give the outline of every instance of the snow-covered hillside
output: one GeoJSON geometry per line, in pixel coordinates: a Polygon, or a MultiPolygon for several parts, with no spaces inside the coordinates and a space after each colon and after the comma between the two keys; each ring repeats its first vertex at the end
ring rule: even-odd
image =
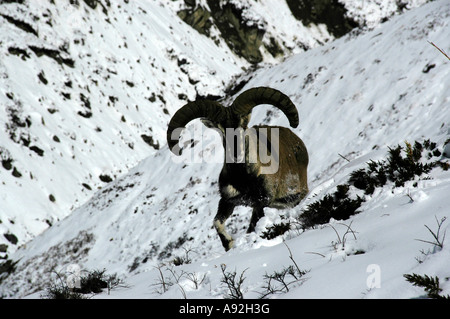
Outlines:
{"type": "MultiPolygon", "coordinates": [[[[448,51],[449,39],[450,4],[444,0],[432,2],[404,13],[364,34],[351,35],[296,55],[279,64],[258,69],[244,88],[267,85],[287,93],[299,109],[300,124],[295,133],[304,140],[310,155],[308,198],[295,209],[280,211],[266,208],[266,216],[257,225],[256,233],[246,234],[250,208],[240,207],[226,225],[236,239],[236,248],[225,253],[211,223],[218,204],[217,178],[222,164],[213,159],[212,148],[188,148],[184,153],[201,160],[181,163],[168,150],[164,140],[165,124],[182,102],[177,94],[165,103],[158,96],[165,88],[187,95],[190,100],[197,95],[223,95],[223,88],[247,61],[237,58],[225,47],[215,47],[207,39],[187,30],[183,24],[173,24],[173,37],[199,37],[200,46],[181,47],[183,42],[171,42],[175,58],[168,55],[153,61],[166,71],[148,77],[154,70],[137,57],[126,69],[123,64],[110,75],[114,63],[105,65],[107,48],[83,52],[83,47],[70,52],[70,58],[90,53],[85,67],[98,69],[97,76],[88,80],[82,74],[64,78],[66,67],[49,61],[45,68],[57,68],[51,72],[38,64],[28,64],[27,69],[18,68],[15,74],[8,69],[8,84],[23,94],[20,99],[6,94],[14,90],[2,85],[8,104],[20,103],[25,98],[38,100],[43,85],[54,92],[46,97],[56,111],[19,113],[17,116],[25,125],[16,127],[17,138],[27,138],[44,151],[44,157],[32,150],[30,153],[36,163],[32,170],[20,165],[19,159],[12,163],[31,182],[4,176],[2,195],[9,211],[23,209],[22,215],[14,215],[14,224],[30,223],[25,214],[39,203],[35,182],[46,179],[40,191],[57,199],[50,204],[57,205],[76,188],[66,186],[67,180],[76,180],[88,202],[8,256],[17,263],[14,271],[1,282],[1,295],[18,298],[34,292],[33,298],[52,281],[52,271],[64,273],[69,265],[78,264],[82,269],[105,269],[110,274],[117,274],[126,286],[95,296],[100,298],[221,298],[228,292],[222,281],[221,264],[245,277],[243,285],[244,298],[255,298],[262,294],[267,283],[263,277],[295,264],[307,271],[304,280],[294,283],[287,293],[270,295],[287,298],[410,298],[424,296],[424,291],[405,281],[406,272],[440,276],[444,295],[450,293],[448,264],[450,260],[449,239],[443,242],[443,250],[417,239],[432,241],[425,225],[437,232],[436,219],[449,217],[450,172],[436,168],[401,187],[392,184],[379,188],[372,195],[364,195],[359,190],[351,188],[352,195],[365,196],[360,213],[346,220],[303,231],[293,230],[270,241],[259,237],[267,226],[298,216],[311,203],[334,191],[339,184],[346,183],[351,172],[364,167],[368,161],[385,158],[388,147],[429,138],[437,143],[442,153],[445,141],[450,137],[450,61],[427,42],[430,41],[448,51]],[[102,174],[114,175],[99,164],[98,157],[103,154],[105,167],[122,169],[123,174],[94,193],[88,192],[83,183],[94,189],[99,183],[91,181],[102,174]],[[156,81],[155,87],[162,91],[154,92],[168,112],[161,111],[158,116],[142,106],[152,92],[141,84],[156,81]],[[134,127],[134,136],[151,135],[159,147],[139,146],[128,130],[126,137],[120,125],[134,127]],[[92,112],[92,117],[83,126],[64,126],[77,112],[92,112]],[[64,179],[49,175],[43,159],[59,156],[51,172],[65,172],[64,179]],[[178,266],[169,265],[174,258],[189,255],[192,262],[178,266]],[[185,88],[185,77],[208,78],[185,88]],[[37,75],[61,73],[61,78],[49,78],[45,85],[37,75]],[[172,284],[167,289],[161,289],[161,274],[172,284]],[[90,109],[83,100],[90,93],[99,100],[90,101],[90,109]],[[33,85],[21,86],[20,80],[31,76],[33,85]],[[112,121],[91,121],[103,114],[112,121]],[[218,56],[231,63],[226,64],[210,57],[218,56]],[[192,63],[180,64],[180,55],[192,63]],[[63,145],[67,153],[52,144],[63,145]],[[193,66],[184,73],[179,68],[193,66]],[[72,89],[64,83],[72,80],[72,89]],[[54,139],[56,129],[60,143],[54,139]],[[99,147],[107,143],[115,147],[99,147]],[[71,99],[61,93],[71,93],[71,99]]],[[[251,123],[289,125],[281,113],[266,106],[255,108],[251,123]]],[[[145,2],[139,4],[153,6],[154,21],[164,21],[168,14],[161,6],[145,2]]],[[[85,33],[83,36],[95,37],[99,48],[120,38],[101,39],[102,32],[85,33]]],[[[83,17],[98,27],[112,26],[92,22],[99,17],[86,12],[79,17],[81,23],[83,17]]],[[[8,55],[10,63],[2,62],[5,69],[21,63],[17,56],[8,55]]],[[[134,43],[136,52],[144,52],[137,38],[126,40],[128,48],[134,43]]],[[[137,16],[123,21],[122,33],[128,23],[141,23],[137,16]]],[[[190,126],[198,132],[202,127],[199,122],[190,126]]],[[[449,221],[444,222],[441,230],[442,235],[449,226],[449,221]]],[[[8,149],[16,146],[6,139],[8,149]]],[[[55,208],[55,217],[64,207],[55,208]]],[[[61,48],[61,57],[69,58],[61,48]]],[[[52,44],[58,49],[62,43],[52,44]]]]}
{"type": "MultiPolygon", "coordinates": [[[[95,1],[5,1],[0,3],[0,157],[2,165],[0,169],[0,244],[7,245],[7,253],[13,253],[15,249],[60,220],[82,204],[108,182],[125,173],[143,159],[157,152],[165,143],[165,130],[170,117],[181,105],[200,96],[222,97],[233,84],[234,79],[254,66],[232,51],[221,36],[220,31],[211,27],[212,38],[199,33],[178,17],[177,12],[184,8],[184,1],[95,1]],[[8,240],[2,234],[9,234],[8,240]]],[[[291,29],[285,29],[283,20],[261,20],[261,14],[269,10],[270,1],[263,1],[255,8],[248,6],[243,8],[249,17],[243,23],[257,19],[269,27],[262,40],[277,39],[281,50],[295,53],[333,38],[330,34],[316,26],[306,27],[289,15],[289,10],[285,4],[278,5],[277,13],[285,15],[291,29]]],[[[265,62],[276,62],[281,57],[272,57],[262,45],[260,50],[265,62]]]]}

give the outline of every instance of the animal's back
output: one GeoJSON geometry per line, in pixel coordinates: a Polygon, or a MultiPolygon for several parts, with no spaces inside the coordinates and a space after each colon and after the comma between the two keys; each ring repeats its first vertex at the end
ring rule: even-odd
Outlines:
{"type": "Polygon", "coordinates": [[[286,127],[276,126],[270,126],[262,125],[257,128],[264,128],[271,132],[267,134],[270,145],[275,154],[271,154],[272,160],[278,160],[278,169],[275,173],[266,175],[265,182],[272,185],[268,188],[272,190],[271,198],[271,202],[268,206],[275,208],[282,208],[295,206],[305,197],[308,192],[307,179],[307,168],[309,161],[309,156],[305,144],[296,134],[286,127]],[[274,129],[277,129],[278,137],[278,142],[274,137],[275,132],[274,129]],[[288,156],[278,156],[278,154],[288,154],[288,156]]]}

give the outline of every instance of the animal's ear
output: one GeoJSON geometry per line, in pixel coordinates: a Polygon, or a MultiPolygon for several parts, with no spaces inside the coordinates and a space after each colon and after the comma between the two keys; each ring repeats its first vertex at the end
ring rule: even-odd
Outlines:
{"type": "Polygon", "coordinates": [[[217,124],[216,124],[212,121],[208,119],[204,118],[202,118],[200,119],[203,124],[208,128],[218,128],[217,124]]]}

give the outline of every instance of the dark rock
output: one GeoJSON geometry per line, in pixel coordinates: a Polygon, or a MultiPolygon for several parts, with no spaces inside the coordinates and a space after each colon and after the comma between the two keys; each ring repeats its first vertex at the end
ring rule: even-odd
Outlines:
{"type": "Polygon", "coordinates": [[[18,239],[17,238],[14,234],[8,233],[6,234],[4,234],[4,236],[11,244],[16,245],[18,243],[18,239]]]}
{"type": "Polygon", "coordinates": [[[336,37],[340,37],[347,33],[359,25],[352,19],[346,16],[347,9],[337,0],[286,0],[289,7],[295,18],[301,21],[304,25],[315,24],[325,24],[329,32],[333,34],[336,37]]]}

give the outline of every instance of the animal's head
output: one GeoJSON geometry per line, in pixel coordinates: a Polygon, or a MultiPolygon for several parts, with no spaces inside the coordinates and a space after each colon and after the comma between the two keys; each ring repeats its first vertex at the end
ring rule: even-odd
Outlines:
{"type": "Polygon", "coordinates": [[[183,128],[191,121],[195,119],[200,119],[207,127],[219,129],[222,133],[223,139],[225,145],[227,133],[227,129],[239,129],[246,130],[251,116],[252,109],[256,106],[262,104],[270,104],[280,109],[287,117],[291,126],[295,128],[299,122],[297,109],[290,99],[286,95],[279,91],[268,87],[256,87],[248,90],[239,95],[235,100],[230,107],[225,107],[219,102],[208,100],[199,100],[187,103],[174,114],[169,124],[167,132],[167,140],[169,148],[174,154],[179,155],[179,148],[178,144],[180,135],[183,128]]]}

